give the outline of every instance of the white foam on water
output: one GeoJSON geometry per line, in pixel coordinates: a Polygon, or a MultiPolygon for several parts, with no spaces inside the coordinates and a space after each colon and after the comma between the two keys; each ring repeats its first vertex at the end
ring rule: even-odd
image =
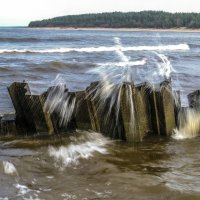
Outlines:
{"type": "Polygon", "coordinates": [[[55,160],[55,165],[59,167],[60,169],[64,169],[66,167],[76,166],[80,163],[80,159],[88,159],[94,155],[94,153],[107,154],[108,152],[105,146],[105,145],[109,143],[109,140],[102,136],[101,134],[93,132],[84,132],[87,136],[85,137],[85,141],[83,140],[78,142],[74,142],[74,143],[67,146],[62,146],[58,148],[51,146],[48,149],[49,156],[53,157],[55,160]],[[88,134],[92,134],[89,136],[88,138],[88,134]]]}
{"type": "Polygon", "coordinates": [[[3,53],[58,53],[77,52],[84,52],[88,53],[97,52],[103,52],[122,51],[164,51],[173,50],[171,51],[178,50],[189,50],[190,48],[188,44],[178,44],[176,45],[168,45],[150,46],[135,46],[129,47],[131,46],[123,47],[119,47],[118,45],[109,47],[104,46],[98,47],[93,47],[75,48],[62,48],[44,49],[0,49],[0,54],[3,53]]]}
{"type": "Polygon", "coordinates": [[[18,174],[16,169],[14,165],[10,162],[6,161],[3,161],[4,173],[7,174],[13,175],[16,174],[17,175],[18,174]]]}
{"type": "MultiPolygon", "coordinates": [[[[199,182],[199,178],[198,167],[196,170],[192,170],[191,172],[191,166],[185,167],[186,162],[183,167],[177,169],[173,169],[173,171],[169,171],[161,175],[162,178],[165,183],[165,185],[171,189],[176,191],[180,191],[182,193],[199,193],[200,191],[199,182]]],[[[175,159],[177,160],[173,162],[179,162],[179,160],[175,159]]],[[[190,163],[191,165],[193,164],[191,163],[190,163]]],[[[188,162],[187,164],[189,164],[188,162]]]]}
{"type": "Polygon", "coordinates": [[[54,179],[54,176],[46,176],[46,178],[50,179],[54,179]]]}
{"type": "Polygon", "coordinates": [[[118,67],[131,66],[129,67],[134,66],[138,66],[147,64],[146,63],[146,59],[142,59],[142,60],[135,61],[123,62],[113,62],[101,63],[97,63],[97,65],[104,67],[114,66],[118,67]]]}
{"type": "Polygon", "coordinates": [[[64,193],[60,195],[65,198],[63,199],[66,200],[72,200],[70,199],[74,200],[77,199],[77,196],[73,194],[64,193]]]}
{"type": "Polygon", "coordinates": [[[128,47],[124,47],[123,46],[122,51],[161,51],[176,50],[189,50],[190,48],[188,44],[178,44],[176,45],[167,45],[151,46],[144,46],[128,47]]]}
{"type": "MultiPolygon", "coordinates": [[[[196,136],[200,135],[200,114],[199,112],[192,109],[187,109],[187,111],[182,115],[184,115],[185,119],[180,126],[180,128],[178,128],[174,129],[174,134],[171,136],[175,139],[180,140],[191,138],[198,137],[196,136]]],[[[184,117],[182,116],[181,115],[179,120],[183,120],[180,118],[184,117]]]]}
{"type": "Polygon", "coordinates": [[[17,184],[13,185],[19,190],[18,193],[18,195],[24,195],[31,191],[33,191],[29,189],[26,185],[17,184]]]}
{"type": "MultiPolygon", "coordinates": [[[[42,189],[38,190],[33,190],[29,188],[25,185],[24,185],[17,183],[18,184],[14,184],[14,186],[17,190],[18,188],[18,191],[17,196],[21,198],[19,199],[28,200],[42,200],[42,199],[38,197],[40,192],[42,191],[42,189]],[[32,193],[31,195],[29,194],[32,193]]],[[[49,190],[43,190],[46,191],[51,191],[49,190]]]]}

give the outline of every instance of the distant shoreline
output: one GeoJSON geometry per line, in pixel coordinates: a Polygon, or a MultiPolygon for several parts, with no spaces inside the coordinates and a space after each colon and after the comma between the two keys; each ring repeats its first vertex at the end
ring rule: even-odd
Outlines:
{"type": "Polygon", "coordinates": [[[157,28],[101,28],[95,27],[87,28],[83,28],[65,27],[27,27],[31,29],[32,29],[55,30],[69,30],[86,31],[90,30],[93,31],[122,31],[129,32],[127,31],[134,32],[195,32],[199,33],[200,31],[200,29],[196,29],[180,28],[161,29],[157,28]]]}

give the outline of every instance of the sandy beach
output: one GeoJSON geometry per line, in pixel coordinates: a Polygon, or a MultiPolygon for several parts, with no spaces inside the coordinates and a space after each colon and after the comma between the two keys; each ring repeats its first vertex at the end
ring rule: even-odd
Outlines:
{"type": "Polygon", "coordinates": [[[39,29],[56,30],[61,30],[59,29],[68,30],[73,30],[88,31],[86,30],[95,31],[122,31],[139,32],[195,32],[199,33],[200,31],[200,29],[195,29],[181,28],[162,29],[150,28],[100,28],[96,27],[90,28],[83,28],[65,27],[28,27],[31,29],[39,29]]]}

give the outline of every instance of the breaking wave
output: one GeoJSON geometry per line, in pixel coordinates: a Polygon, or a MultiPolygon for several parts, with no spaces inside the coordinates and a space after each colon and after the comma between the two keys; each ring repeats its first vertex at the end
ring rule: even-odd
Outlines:
{"type": "Polygon", "coordinates": [[[103,46],[101,47],[94,47],[76,48],[62,48],[44,49],[0,49],[0,53],[59,53],[78,52],[84,52],[88,53],[99,52],[111,52],[119,50],[122,51],[163,51],[167,51],[172,50],[170,51],[183,50],[189,50],[190,48],[188,44],[179,44],[175,45],[169,45],[151,46],[142,46],[124,47],[120,47],[116,46],[108,47],[103,46]]]}
{"type": "Polygon", "coordinates": [[[66,167],[77,166],[80,162],[81,159],[88,159],[91,157],[93,157],[94,153],[106,154],[108,153],[106,147],[105,147],[110,141],[101,135],[101,134],[93,132],[88,132],[84,131],[84,135],[79,138],[74,137],[73,140],[72,138],[73,143],[66,146],[62,146],[58,148],[51,146],[50,146],[48,150],[49,156],[54,158],[56,167],[60,168],[62,170],[66,167]]]}
{"type": "Polygon", "coordinates": [[[99,66],[107,67],[108,66],[114,66],[118,67],[129,66],[133,66],[144,65],[146,64],[146,60],[144,59],[142,60],[135,61],[123,62],[112,62],[102,63],[98,63],[99,66]]]}

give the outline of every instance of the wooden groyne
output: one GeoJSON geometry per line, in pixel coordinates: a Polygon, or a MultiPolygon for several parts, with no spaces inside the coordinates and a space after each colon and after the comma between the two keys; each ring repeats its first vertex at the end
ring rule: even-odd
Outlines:
{"type": "MultiPolygon", "coordinates": [[[[101,133],[114,139],[119,139],[129,141],[141,141],[144,137],[152,135],[168,136],[172,134],[174,128],[178,126],[178,116],[180,109],[180,92],[173,94],[170,80],[165,80],[156,87],[146,82],[138,85],[126,82],[121,85],[112,85],[111,94],[105,97],[105,91],[103,91],[103,83],[99,82],[91,83],[84,91],[72,92],[68,91],[67,86],[57,86],[51,87],[46,91],[39,95],[32,95],[28,83],[22,83],[16,82],[10,85],[8,89],[15,110],[15,114],[5,114],[0,117],[0,135],[32,135],[36,134],[43,135],[48,135],[64,133],[77,129],[84,130],[92,130],[101,133]]],[[[190,107],[199,108],[200,91],[196,91],[188,96],[190,107]]]]}

